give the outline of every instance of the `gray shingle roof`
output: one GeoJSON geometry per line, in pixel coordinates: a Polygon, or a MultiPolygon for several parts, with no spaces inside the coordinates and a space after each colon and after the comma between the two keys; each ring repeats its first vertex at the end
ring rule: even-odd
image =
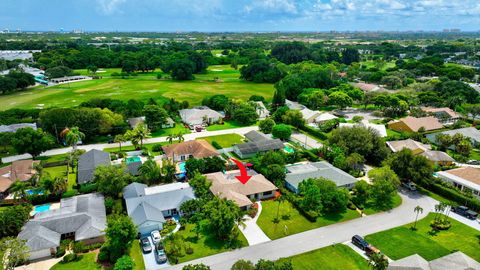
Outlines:
{"type": "Polygon", "coordinates": [[[96,193],[91,194],[86,194],[60,200],[62,201],[59,209],[51,210],[35,214],[34,218],[27,223],[19,235],[19,238],[27,240],[27,246],[33,251],[51,247],[59,246],[61,233],[63,234],[75,232],[75,240],[77,241],[96,237],[104,235],[104,231],[106,227],[106,214],[103,195],[96,193]]]}
{"type": "Polygon", "coordinates": [[[464,270],[476,270],[480,269],[480,263],[479,263],[468,256],[461,252],[457,252],[441,257],[430,262],[430,268],[433,270],[449,270],[453,269],[464,270]]]}
{"type": "Polygon", "coordinates": [[[457,133],[469,138],[475,143],[480,143],[480,131],[478,130],[474,127],[466,127],[468,128],[463,128],[434,133],[428,134],[426,136],[427,139],[434,143],[436,142],[436,136],[439,134],[446,134],[452,136],[453,136],[457,133]]]}
{"type": "Polygon", "coordinates": [[[142,224],[147,221],[165,222],[165,219],[161,210],[151,205],[150,203],[146,202],[141,202],[135,209],[135,210],[130,213],[130,216],[135,224],[139,225],[142,224]]]}
{"type": "Polygon", "coordinates": [[[416,254],[391,262],[388,267],[388,270],[430,270],[430,267],[428,261],[427,261],[422,257],[417,254],[416,254]]]}
{"type": "Polygon", "coordinates": [[[127,168],[128,172],[134,176],[138,176],[139,174],[139,169],[142,164],[141,160],[136,162],[132,162],[127,164],[127,168]]]}
{"type": "Polygon", "coordinates": [[[144,196],[145,195],[145,191],[144,191],[148,186],[142,183],[134,182],[124,188],[123,193],[123,195],[124,199],[128,199],[128,198],[144,196]]]}
{"type": "Polygon", "coordinates": [[[37,129],[37,127],[36,123],[17,123],[19,124],[4,125],[0,125],[0,132],[15,132],[19,129],[24,128],[31,128],[35,130],[37,129]]]}
{"type": "Polygon", "coordinates": [[[102,165],[106,166],[111,165],[110,154],[106,152],[94,149],[80,156],[78,161],[77,178],[77,182],[80,184],[89,182],[93,180],[94,172],[97,167],[102,165]]]}
{"type": "Polygon", "coordinates": [[[357,179],[345,172],[337,168],[325,161],[319,161],[321,162],[309,163],[300,163],[291,165],[286,167],[287,169],[286,180],[289,184],[297,189],[300,182],[310,178],[318,178],[322,177],[335,182],[337,186],[343,186],[355,183],[357,179]]]}
{"type": "Polygon", "coordinates": [[[276,150],[283,149],[284,145],[282,141],[278,139],[272,139],[263,133],[254,130],[248,132],[244,135],[249,141],[249,142],[233,146],[238,149],[243,155],[272,150],[276,150]]]}
{"type": "Polygon", "coordinates": [[[257,142],[270,139],[263,133],[259,132],[255,130],[253,130],[244,134],[245,138],[246,138],[251,142],[257,142]]]}

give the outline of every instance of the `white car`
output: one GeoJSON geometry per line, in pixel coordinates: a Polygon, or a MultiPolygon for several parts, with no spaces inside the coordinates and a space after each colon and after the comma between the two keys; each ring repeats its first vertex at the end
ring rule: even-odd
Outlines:
{"type": "Polygon", "coordinates": [[[152,242],[153,240],[154,245],[155,245],[160,242],[161,238],[160,232],[157,230],[155,230],[151,232],[152,242]]]}

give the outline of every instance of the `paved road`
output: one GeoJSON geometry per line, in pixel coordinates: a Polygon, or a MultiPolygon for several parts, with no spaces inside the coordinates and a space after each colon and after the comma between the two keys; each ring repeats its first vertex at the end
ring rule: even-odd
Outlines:
{"type": "Polygon", "coordinates": [[[276,260],[283,257],[287,257],[303,253],[331,245],[335,243],[342,243],[348,241],[355,233],[363,236],[392,228],[413,222],[415,217],[413,210],[418,204],[425,210],[418,218],[424,218],[428,213],[434,209],[435,201],[429,197],[418,194],[402,193],[401,196],[403,200],[402,205],[390,211],[364,217],[296,234],[272,241],[224,253],[218,254],[169,267],[168,269],[180,269],[185,265],[190,264],[203,263],[210,266],[214,270],[218,269],[220,270],[229,269],[233,263],[240,259],[249,260],[256,263],[259,259],[276,260]]]}
{"type": "MultiPolygon", "coordinates": [[[[206,131],[195,133],[185,134],[184,137],[185,141],[194,140],[197,138],[218,135],[230,134],[235,133],[242,135],[250,131],[254,130],[258,130],[258,126],[249,126],[240,128],[212,131],[206,131]]],[[[118,146],[118,144],[113,144],[104,143],[100,144],[94,144],[82,145],[78,146],[78,149],[83,149],[87,151],[94,149],[101,150],[105,148],[109,148],[118,146]]],[[[61,148],[49,150],[41,154],[40,156],[52,156],[67,153],[71,151],[71,147],[64,147],[66,148],[61,148]]],[[[11,162],[16,160],[32,158],[29,154],[22,154],[24,155],[19,155],[1,158],[3,163],[11,162]]],[[[167,141],[167,135],[162,137],[157,137],[144,140],[144,144],[157,143],[163,142],[167,141]]],[[[132,142],[126,142],[121,145],[124,146],[130,146],[132,142]]]]}

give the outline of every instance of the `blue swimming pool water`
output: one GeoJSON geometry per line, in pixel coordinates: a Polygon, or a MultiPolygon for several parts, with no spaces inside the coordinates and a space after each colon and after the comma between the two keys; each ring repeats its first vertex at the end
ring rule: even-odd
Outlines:
{"type": "Polygon", "coordinates": [[[182,173],[186,172],[185,165],[187,163],[183,162],[179,162],[181,163],[178,163],[179,168],[181,173],[182,173]]]}
{"type": "Polygon", "coordinates": [[[43,205],[39,205],[34,207],[35,211],[35,213],[44,212],[49,210],[51,205],[52,204],[45,204],[43,205]]]}
{"type": "Polygon", "coordinates": [[[44,194],[43,190],[36,190],[28,189],[30,190],[26,190],[27,195],[42,195],[44,194]]]}
{"type": "Polygon", "coordinates": [[[294,149],[287,145],[287,146],[284,147],[284,151],[288,153],[294,153],[295,152],[294,149]]]}
{"type": "Polygon", "coordinates": [[[132,156],[134,157],[129,157],[126,159],[126,163],[128,164],[141,161],[140,157],[138,156],[132,156]]]}

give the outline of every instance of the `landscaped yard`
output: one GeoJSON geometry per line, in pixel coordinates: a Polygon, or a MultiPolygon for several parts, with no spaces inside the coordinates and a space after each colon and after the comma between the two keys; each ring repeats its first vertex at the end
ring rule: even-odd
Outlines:
{"type": "Polygon", "coordinates": [[[397,260],[417,253],[427,260],[432,260],[443,256],[455,251],[461,251],[476,260],[480,262],[480,232],[455,220],[449,219],[452,224],[450,229],[445,231],[431,232],[430,222],[434,219],[435,214],[431,213],[425,218],[417,222],[417,231],[413,231],[409,228],[414,224],[410,224],[385,231],[366,236],[366,240],[375,246],[392,259],[397,260]]]}
{"type": "Polygon", "coordinates": [[[340,244],[335,245],[319,249],[313,251],[290,257],[280,260],[291,260],[294,269],[309,270],[315,270],[319,269],[332,270],[342,269],[349,270],[366,270],[370,269],[366,260],[346,245],[340,244]]]}
{"type": "Polygon", "coordinates": [[[189,81],[175,81],[167,79],[160,80],[156,78],[158,72],[140,73],[136,76],[129,77],[125,79],[109,76],[113,72],[118,72],[118,69],[106,69],[107,72],[97,74],[102,77],[102,79],[63,84],[51,87],[40,86],[6,95],[2,95],[0,99],[0,107],[4,110],[12,108],[61,107],[67,107],[76,106],[85,101],[95,98],[107,98],[125,100],[133,99],[147,100],[151,98],[161,102],[174,97],[177,101],[188,101],[191,105],[200,105],[204,97],[216,94],[223,94],[229,97],[246,100],[253,94],[264,96],[268,101],[272,98],[274,90],[273,84],[247,82],[239,79],[241,73],[226,65],[222,66],[211,66],[206,74],[195,74],[195,80],[189,81]]]}
{"type": "MultiPolygon", "coordinates": [[[[59,177],[65,177],[66,167],[66,165],[62,166],[60,166],[50,167],[44,168],[44,172],[45,172],[49,173],[52,178],[59,177]]],[[[69,171],[68,180],[68,189],[66,190],[72,190],[73,188],[76,184],[76,173],[72,173],[70,167],[69,171]]]]}
{"type": "Polygon", "coordinates": [[[273,223],[274,218],[277,216],[277,212],[278,202],[272,200],[262,201],[262,212],[257,222],[260,227],[270,239],[276,239],[320,227],[360,217],[360,214],[356,211],[347,209],[346,213],[338,214],[326,215],[318,218],[316,222],[311,222],[304,217],[289,201],[283,201],[280,205],[279,217],[281,221],[277,224],[273,223]],[[289,219],[286,219],[287,215],[289,219]]]}
{"type": "MultiPolygon", "coordinates": [[[[147,149],[154,154],[158,154],[160,152],[154,152],[152,149],[153,146],[157,144],[164,145],[166,145],[170,143],[168,142],[161,142],[159,143],[143,144],[143,147],[147,149]]],[[[117,145],[116,147],[106,148],[103,149],[103,151],[111,153],[120,152],[120,148],[117,143],[113,145],[117,145]]],[[[135,151],[136,150],[134,146],[126,146],[122,145],[121,150],[123,152],[131,151],[135,151]]],[[[177,141],[172,141],[172,143],[175,143],[179,141],[177,141]]]]}
{"type": "Polygon", "coordinates": [[[212,144],[213,141],[216,141],[223,148],[227,148],[233,146],[234,144],[238,144],[243,143],[243,137],[237,134],[227,134],[223,135],[219,135],[213,136],[196,138],[199,139],[203,139],[212,144]]]}
{"type": "Polygon", "coordinates": [[[60,262],[54,265],[51,269],[52,270],[67,270],[76,269],[87,270],[102,269],[102,266],[96,263],[96,253],[94,252],[89,252],[91,253],[82,254],[80,260],[73,262],[66,263],[64,264],[60,262]]]}
{"type": "Polygon", "coordinates": [[[212,131],[229,129],[243,127],[245,127],[245,125],[243,125],[235,121],[226,121],[222,123],[224,124],[217,124],[211,125],[206,128],[207,131],[212,131]]]}
{"type": "MultiPolygon", "coordinates": [[[[328,214],[317,218],[316,222],[312,222],[305,218],[290,202],[286,200],[281,203],[280,206],[279,217],[280,221],[277,225],[273,221],[277,216],[278,202],[272,200],[262,201],[262,211],[257,223],[269,238],[276,239],[290,235],[313,229],[353,219],[360,217],[360,214],[356,211],[348,209],[343,213],[339,214],[328,214]]],[[[367,206],[364,210],[364,214],[372,214],[382,211],[379,209],[372,208],[367,206]]],[[[397,194],[394,199],[393,207],[398,207],[401,203],[401,197],[397,194]]]]}
{"type": "MultiPolygon", "coordinates": [[[[223,252],[230,250],[229,248],[225,247],[224,243],[215,239],[213,235],[209,234],[208,235],[200,234],[198,240],[195,233],[193,230],[195,225],[187,223],[184,230],[181,230],[174,234],[176,234],[183,237],[184,241],[181,242],[186,246],[190,246],[193,250],[193,254],[187,254],[183,252],[184,256],[179,258],[179,263],[180,263],[207,256],[223,252]]],[[[239,232],[238,241],[239,239],[241,247],[249,245],[243,234],[239,232]]],[[[168,249],[168,241],[166,244],[167,251],[168,249]]]]}
{"type": "Polygon", "coordinates": [[[156,131],[151,133],[151,136],[154,137],[158,137],[167,136],[173,134],[177,134],[181,133],[182,134],[186,134],[191,133],[190,129],[187,128],[183,126],[183,124],[176,123],[175,127],[171,128],[160,129],[156,131]]]}
{"type": "Polygon", "coordinates": [[[134,263],[135,261],[135,266],[134,270],[144,270],[145,268],[145,266],[143,256],[141,251],[140,246],[138,243],[138,241],[133,241],[132,247],[131,247],[129,256],[133,259],[134,263]]]}

